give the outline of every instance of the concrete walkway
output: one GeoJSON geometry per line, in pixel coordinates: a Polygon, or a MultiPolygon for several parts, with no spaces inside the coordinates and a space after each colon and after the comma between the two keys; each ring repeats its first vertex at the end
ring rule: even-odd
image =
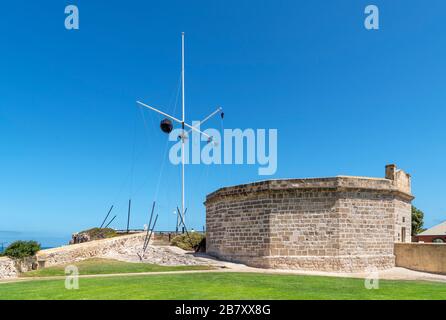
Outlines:
{"type": "Polygon", "coordinates": [[[399,267],[395,267],[390,269],[376,272],[377,273],[338,273],[330,272],[310,271],[288,270],[279,270],[259,269],[255,269],[255,271],[246,271],[249,272],[259,272],[271,274],[291,274],[295,275],[318,276],[338,277],[353,278],[358,278],[362,279],[369,278],[377,278],[381,280],[396,280],[419,281],[431,281],[442,282],[446,283],[446,275],[441,275],[415,271],[399,267]]]}
{"type": "MultiPolygon", "coordinates": [[[[215,269],[205,270],[175,271],[159,272],[130,273],[110,274],[88,275],[80,275],[79,278],[93,278],[139,276],[149,276],[162,275],[183,274],[206,273],[218,273],[241,272],[252,273],[273,274],[294,275],[317,276],[342,277],[349,278],[357,278],[364,279],[369,277],[382,280],[396,280],[419,281],[429,281],[442,282],[446,283],[446,275],[441,275],[415,271],[397,267],[372,274],[370,273],[341,273],[313,271],[290,270],[272,269],[267,269],[255,268],[240,264],[218,260],[204,254],[193,255],[202,260],[207,261],[209,266],[215,269]]],[[[0,280],[0,284],[7,283],[30,281],[55,280],[64,280],[66,276],[54,276],[50,277],[44,277],[22,278],[0,280]]]]}
{"type": "Polygon", "coordinates": [[[361,278],[363,279],[373,277],[377,274],[379,279],[388,280],[398,280],[421,281],[433,281],[446,282],[446,275],[435,274],[411,270],[405,268],[397,267],[385,270],[379,271],[373,274],[364,272],[360,273],[343,273],[333,272],[311,271],[280,269],[266,269],[249,267],[243,264],[240,264],[223,261],[218,260],[205,254],[194,254],[199,258],[208,260],[210,265],[217,267],[224,268],[223,270],[227,272],[253,272],[269,274],[292,274],[297,275],[322,276],[356,278],[361,278]]]}

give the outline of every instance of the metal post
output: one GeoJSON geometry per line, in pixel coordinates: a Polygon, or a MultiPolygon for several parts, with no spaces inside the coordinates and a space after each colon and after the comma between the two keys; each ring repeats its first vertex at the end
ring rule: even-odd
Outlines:
{"type": "Polygon", "coordinates": [[[156,202],[154,200],[152,207],[151,216],[150,214],[149,224],[148,224],[146,236],[144,242],[143,249],[146,248],[146,243],[149,237],[151,231],[150,231],[152,227],[151,228],[153,214],[154,212],[156,202]]]}
{"type": "Polygon", "coordinates": [[[128,212],[127,227],[127,235],[129,232],[129,224],[130,220],[131,204],[131,199],[129,199],[128,212]]]}
{"type": "Polygon", "coordinates": [[[111,220],[105,227],[105,229],[109,227],[112,222],[114,221],[117,216],[115,215],[111,220]]]}
{"type": "Polygon", "coordinates": [[[108,213],[105,218],[100,227],[101,230],[103,226],[108,218],[110,214],[113,209],[114,206],[112,205],[108,213]]]}

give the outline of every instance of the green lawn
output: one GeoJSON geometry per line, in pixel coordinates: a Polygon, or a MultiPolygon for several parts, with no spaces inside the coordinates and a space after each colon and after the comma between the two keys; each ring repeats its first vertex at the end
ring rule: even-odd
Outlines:
{"type": "MultiPolygon", "coordinates": [[[[80,275],[107,274],[128,273],[157,272],[175,271],[194,270],[206,270],[211,268],[207,266],[162,266],[154,264],[140,263],[132,263],[106,259],[99,259],[95,258],[71,264],[77,266],[80,275]]],[[[65,276],[65,266],[55,266],[25,273],[20,276],[25,277],[37,277],[60,276],[65,276]]]]}
{"type": "Polygon", "coordinates": [[[80,289],[76,290],[65,290],[64,285],[64,280],[39,280],[0,284],[0,299],[243,299],[247,300],[262,299],[446,299],[446,284],[431,282],[399,281],[380,281],[380,288],[376,290],[367,290],[364,286],[364,280],[358,279],[311,276],[281,275],[273,275],[249,273],[213,273],[173,274],[137,276],[127,277],[123,276],[100,278],[79,278],[80,289]]]}

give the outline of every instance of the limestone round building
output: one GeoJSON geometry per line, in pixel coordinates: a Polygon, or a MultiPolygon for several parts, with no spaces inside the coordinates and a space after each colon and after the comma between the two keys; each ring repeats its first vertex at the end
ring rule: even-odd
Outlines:
{"type": "Polygon", "coordinates": [[[394,242],[411,242],[411,200],[412,202],[410,175],[390,164],[386,169],[386,178],[376,178],[339,176],[330,178],[271,180],[223,188],[206,196],[207,253],[222,259],[239,262],[255,267],[347,272],[370,271],[395,267],[394,242]]]}

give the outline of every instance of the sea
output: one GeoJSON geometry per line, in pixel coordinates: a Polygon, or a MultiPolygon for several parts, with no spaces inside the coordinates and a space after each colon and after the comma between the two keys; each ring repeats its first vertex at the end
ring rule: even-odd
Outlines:
{"type": "Polygon", "coordinates": [[[10,244],[15,241],[22,240],[28,241],[32,240],[36,241],[41,244],[42,249],[46,249],[67,245],[71,238],[71,234],[65,234],[46,232],[36,232],[14,231],[0,231],[0,253],[10,244]]]}

